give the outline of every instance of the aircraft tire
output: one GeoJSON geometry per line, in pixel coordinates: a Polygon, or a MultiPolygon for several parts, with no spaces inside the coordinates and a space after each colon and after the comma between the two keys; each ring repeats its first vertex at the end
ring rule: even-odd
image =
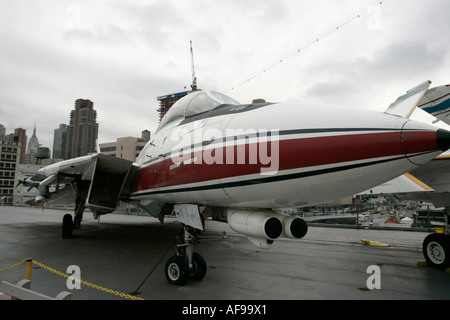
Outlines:
{"type": "Polygon", "coordinates": [[[428,265],[438,269],[444,269],[450,267],[450,237],[445,234],[434,233],[429,235],[424,239],[423,246],[423,253],[428,265]]]}
{"type": "Polygon", "coordinates": [[[185,258],[175,255],[168,259],[165,266],[165,273],[167,281],[171,284],[181,286],[185,285],[189,278],[189,268],[185,258]]]}
{"type": "Polygon", "coordinates": [[[207,269],[207,265],[205,260],[199,253],[195,252],[193,253],[192,262],[193,266],[192,267],[189,271],[189,278],[195,281],[200,281],[205,277],[207,269]]]}
{"type": "Polygon", "coordinates": [[[63,216],[62,229],[62,237],[63,239],[67,239],[72,238],[73,224],[73,220],[71,215],[70,214],[66,214],[63,216]]]}

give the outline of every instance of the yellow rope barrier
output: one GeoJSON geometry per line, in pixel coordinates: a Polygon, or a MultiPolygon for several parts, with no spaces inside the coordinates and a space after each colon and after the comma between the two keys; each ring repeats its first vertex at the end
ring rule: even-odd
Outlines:
{"type": "Polygon", "coordinates": [[[61,272],[51,268],[37,261],[30,259],[26,259],[10,266],[0,269],[0,272],[8,270],[18,266],[26,262],[27,262],[27,268],[26,279],[31,281],[31,264],[34,264],[42,268],[55,274],[65,278],[69,278],[79,282],[84,285],[108,293],[128,299],[135,300],[144,300],[144,299],[136,297],[132,295],[121,293],[117,291],[105,288],[74,277],[61,272]]]}
{"type": "Polygon", "coordinates": [[[18,266],[26,262],[27,261],[26,259],[24,260],[19,262],[15,264],[8,267],[7,267],[0,269],[0,272],[8,270],[18,266]]]}

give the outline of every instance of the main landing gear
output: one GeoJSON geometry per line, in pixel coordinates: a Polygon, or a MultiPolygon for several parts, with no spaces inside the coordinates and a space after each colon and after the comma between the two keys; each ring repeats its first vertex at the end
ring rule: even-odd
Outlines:
{"type": "Polygon", "coordinates": [[[78,229],[80,229],[81,225],[82,215],[83,211],[79,210],[80,211],[75,211],[75,217],[73,220],[71,214],[66,214],[63,216],[62,227],[62,238],[65,239],[69,239],[73,237],[73,230],[78,229]]]}
{"type": "Polygon", "coordinates": [[[83,215],[85,208],[85,203],[87,198],[90,182],[79,179],[76,182],[76,188],[75,207],[74,220],[71,214],[65,214],[63,218],[62,227],[62,238],[65,239],[72,238],[72,234],[74,229],[78,229],[81,227],[81,223],[83,215]]]}
{"type": "Polygon", "coordinates": [[[167,260],[165,267],[165,273],[167,281],[171,284],[181,286],[185,284],[189,279],[199,281],[205,277],[207,269],[206,263],[203,257],[198,253],[193,251],[193,244],[198,241],[196,234],[195,229],[184,225],[178,236],[178,240],[176,254],[167,260]]]}
{"type": "Polygon", "coordinates": [[[445,227],[446,233],[434,233],[429,235],[424,239],[423,246],[423,253],[428,265],[439,269],[443,269],[450,268],[450,235],[448,234],[450,225],[450,207],[445,207],[445,227]]]}

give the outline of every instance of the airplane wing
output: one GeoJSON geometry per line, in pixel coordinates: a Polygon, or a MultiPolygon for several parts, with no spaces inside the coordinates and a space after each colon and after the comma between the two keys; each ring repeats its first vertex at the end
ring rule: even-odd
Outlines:
{"type": "Polygon", "coordinates": [[[406,174],[369,190],[359,193],[359,195],[389,195],[401,200],[427,201],[432,203],[437,207],[443,207],[450,206],[450,154],[444,154],[406,174]]]}
{"type": "Polygon", "coordinates": [[[112,212],[116,209],[121,195],[126,190],[125,186],[128,181],[130,171],[132,173],[133,162],[128,160],[113,157],[100,154],[95,154],[87,156],[71,159],[60,162],[44,167],[39,170],[37,175],[32,178],[33,181],[39,181],[39,196],[35,199],[37,203],[41,203],[45,200],[50,198],[52,194],[49,190],[50,186],[56,185],[56,194],[60,185],[69,183],[76,184],[76,188],[79,196],[83,196],[86,200],[86,206],[94,212],[101,214],[112,212]]]}
{"type": "MultiPolygon", "coordinates": [[[[75,203],[75,190],[68,184],[61,184],[58,188],[57,194],[53,195],[54,192],[50,192],[50,195],[45,202],[46,206],[63,206],[73,204],[75,203]]],[[[25,204],[31,206],[38,206],[42,205],[42,201],[45,200],[41,196],[37,196],[37,197],[26,201],[25,204]]]]}
{"type": "Polygon", "coordinates": [[[395,102],[391,104],[385,112],[386,113],[399,116],[406,118],[409,118],[415,109],[426,93],[428,89],[431,84],[431,81],[427,81],[407,91],[405,95],[400,96],[395,102]]]}
{"type": "Polygon", "coordinates": [[[410,193],[425,193],[434,191],[434,189],[429,186],[409,173],[408,173],[401,176],[380,185],[365,191],[358,194],[361,195],[390,195],[410,193]]]}
{"type": "Polygon", "coordinates": [[[71,159],[56,163],[46,166],[38,170],[38,176],[42,178],[43,176],[46,179],[55,175],[60,174],[69,177],[81,176],[83,180],[88,180],[92,175],[92,170],[94,166],[96,159],[99,155],[97,154],[87,156],[71,159]]]}
{"type": "Polygon", "coordinates": [[[433,123],[443,120],[442,121],[450,125],[450,118],[448,118],[450,115],[450,85],[441,86],[429,89],[418,105],[418,107],[422,109],[428,113],[436,117],[436,119],[433,123]]]}

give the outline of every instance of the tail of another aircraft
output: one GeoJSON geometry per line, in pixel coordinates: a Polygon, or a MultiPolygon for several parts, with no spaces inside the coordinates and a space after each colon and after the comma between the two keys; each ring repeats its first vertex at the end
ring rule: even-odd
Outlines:
{"type": "Polygon", "coordinates": [[[436,119],[433,123],[440,121],[450,124],[450,85],[445,85],[429,89],[419,103],[418,107],[422,109],[428,113],[436,117],[436,119]]]}

